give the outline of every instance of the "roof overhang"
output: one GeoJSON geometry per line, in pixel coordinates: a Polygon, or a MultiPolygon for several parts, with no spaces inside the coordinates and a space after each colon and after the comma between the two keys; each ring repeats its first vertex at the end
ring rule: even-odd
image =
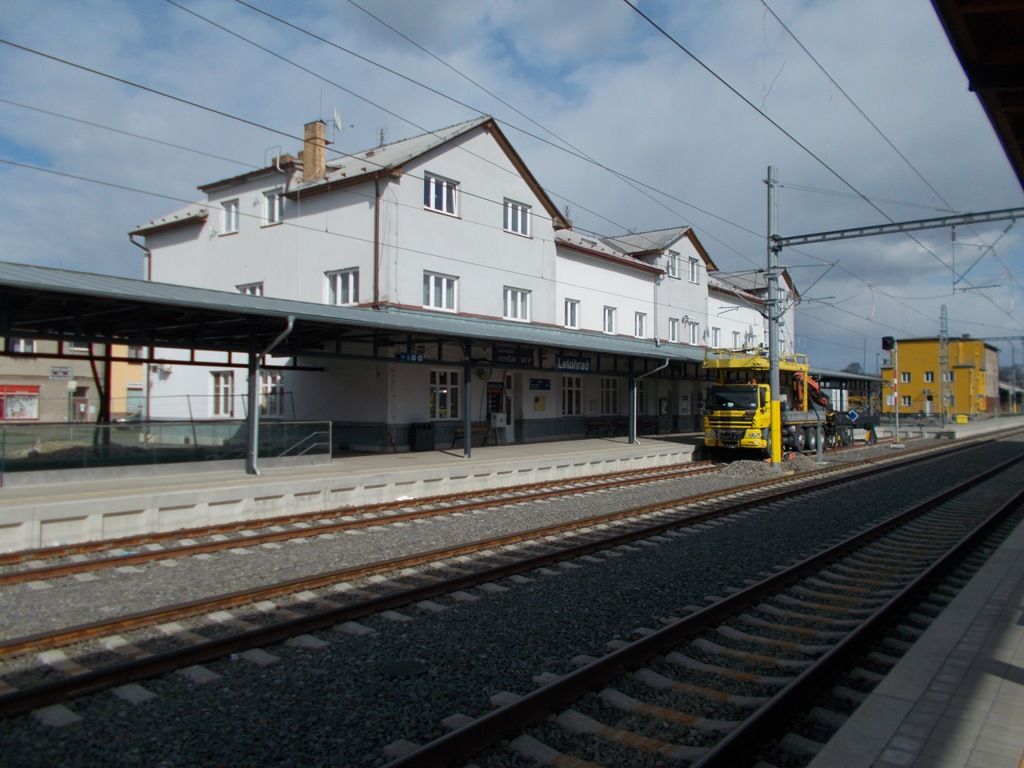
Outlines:
{"type": "Polygon", "coordinates": [[[1024,41],[1024,4],[1017,0],[932,0],[933,5],[967,77],[970,89],[977,94],[1020,182],[1024,188],[1024,41]]]}

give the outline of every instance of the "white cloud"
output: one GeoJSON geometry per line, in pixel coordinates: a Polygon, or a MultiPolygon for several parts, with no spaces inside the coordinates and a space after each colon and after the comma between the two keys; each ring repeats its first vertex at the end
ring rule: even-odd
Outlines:
{"type": "MultiPolygon", "coordinates": [[[[494,114],[539,180],[570,206],[577,226],[612,235],[620,226],[647,229],[691,222],[722,270],[747,270],[764,264],[765,167],[776,164],[785,187],[780,195],[780,231],[786,235],[882,222],[885,215],[852,196],[847,187],[618,0],[515,0],[499,4],[359,0],[364,6],[595,159],[666,193],[657,203],[602,170],[521,133],[516,127],[556,140],[345,2],[259,2],[259,6],[467,103],[461,107],[235,4],[221,0],[180,0],[183,4],[378,104],[370,105],[168,4],[57,0],[45,4],[11,0],[0,22],[2,36],[298,136],[304,121],[339,109],[346,125],[335,148],[352,151],[375,144],[382,129],[388,141],[469,118],[474,107],[494,114]]],[[[1021,190],[928,2],[894,3],[889,0],[769,0],[771,7],[955,210],[982,210],[1023,205],[1021,190]]],[[[1022,334],[1022,287],[1010,276],[1021,271],[1022,234],[1014,228],[972,269],[967,282],[1001,287],[955,292],[949,231],[918,233],[934,256],[903,235],[784,250],[782,259],[802,289],[819,279],[826,263],[839,263],[805,295],[826,300],[802,305],[797,330],[816,364],[838,367],[855,360],[872,368],[879,335],[935,335],[942,303],[948,305],[951,332],[1002,337],[1022,334]]],[[[644,11],[896,221],[937,216],[944,204],[847,101],[757,2],[641,2],[644,11]]],[[[4,259],[137,276],[142,254],[127,241],[128,229],[179,206],[174,202],[0,165],[0,177],[14,193],[0,210],[0,246],[4,259]]],[[[297,141],[0,46],[0,96],[257,165],[277,149],[297,151],[297,141]]],[[[0,103],[0,157],[181,198],[199,199],[196,185],[246,170],[244,166],[163,147],[0,103]]],[[[981,253],[972,243],[995,241],[1003,223],[960,230],[955,263],[960,270],[981,253]]]]}

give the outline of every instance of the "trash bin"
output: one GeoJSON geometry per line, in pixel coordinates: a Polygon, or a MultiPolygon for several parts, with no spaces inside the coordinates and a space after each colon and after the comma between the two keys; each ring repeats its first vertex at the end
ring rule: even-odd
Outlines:
{"type": "Polygon", "coordinates": [[[969,416],[966,414],[956,414],[953,421],[957,424],[965,424],[969,423],[969,416]]]}
{"type": "Polygon", "coordinates": [[[416,423],[410,424],[409,431],[409,451],[416,452],[430,451],[434,450],[435,445],[434,427],[433,423],[416,423]]]}

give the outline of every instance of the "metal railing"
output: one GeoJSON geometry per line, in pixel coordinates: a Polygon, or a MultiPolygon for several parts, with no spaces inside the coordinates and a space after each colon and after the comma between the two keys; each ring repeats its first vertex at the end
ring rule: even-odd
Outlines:
{"type": "MultiPolygon", "coordinates": [[[[166,464],[170,463],[241,459],[246,457],[248,432],[245,420],[224,421],[144,421],[109,424],[59,423],[0,424],[0,478],[6,473],[63,469],[85,469],[99,467],[166,464]]],[[[260,422],[259,453],[262,457],[296,456],[329,460],[331,455],[331,422],[268,421],[260,422]]]]}

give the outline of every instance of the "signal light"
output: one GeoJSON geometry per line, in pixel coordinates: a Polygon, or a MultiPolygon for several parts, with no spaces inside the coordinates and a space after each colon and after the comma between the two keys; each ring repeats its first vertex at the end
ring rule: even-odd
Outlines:
{"type": "Polygon", "coordinates": [[[895,345],[895,341],[894,337],[890,336],[882,337],[881,344],[881,348],[886,351],[890,351],[894,349],[895,345]]]}

